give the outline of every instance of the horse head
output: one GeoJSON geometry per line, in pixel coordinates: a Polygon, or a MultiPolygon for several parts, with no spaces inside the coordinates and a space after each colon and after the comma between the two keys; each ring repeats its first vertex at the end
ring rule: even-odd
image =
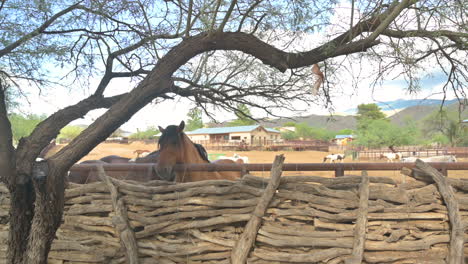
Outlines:
{"type": "Polygon", "coordinates": [[[185,125],[184,120],[178,126],[174,125],[168,125],[165,129],[159,126],[158,128],[162,134],[158,141],[159,149],[159,160],[156,166],[156,171],[159,176],[163,179],[169,181],[174,181],[176,175],[174,170],[174,166],[182,161],[183,149],[183,141],[182,136],[185,125]]]}

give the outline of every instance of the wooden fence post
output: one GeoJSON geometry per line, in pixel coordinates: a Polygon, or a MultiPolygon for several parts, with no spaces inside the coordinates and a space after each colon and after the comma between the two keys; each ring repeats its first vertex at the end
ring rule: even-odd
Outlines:
{"type": "Polygon", "coordinates": [[[335,169],[335,177],[340,177],[344,176],[344,168],[340,165],[342,164],[338,165],[335,169]]]}
{"type": "Polygon", "coordinates": [[[369,189],[369,179],[367,171],[362,171],[362,177],[361,182],[359,188],[359,209],[355,227],[354,228],[354,236],[352,256],[344,262],[347,264],[357,264],[362,263],[363,256],[364,250],[364,245],[366,237],[366,232],[368,211],[369,189]]]}
{"type": "Polygon", "coordinates": [[[125,253],[127,258],[126,263],[134,264],[138,264],[138,248],[134,232],[131,228],[129,222],[126,208],[123,199],[120,195],[115,185],[111,182],[110,178],[106,175],[102,165],[98,165],[98,174],[104,183],[108,186],[111,196],[113,208],[115,212],[115,216],[113,217],[112,221],[119,235],[122,245],[125,249],[125,253]]]}
{"type": "Polygon", "coordinates": [[[464,263],[464,227],[459,211],[459,206],[453,190],[450,185],[447,178],[443,176],[440,172],[430,166],[419,159],[416,159],[416,167],[432,177],[435,182],[442,197],[446,205],[448,212],[451,228],[449,252],[448,261],[449,264],[460,264],[464,263]]]}
{"type": "Polygon", "coordinates": [[[264,215],[270,202],[274,195],[279,185],[282,171],[282,166],[285,159],[284,155],[276,155],[271,171],[271,176],[270,180],[261,197],[256,207],[252,213],[250,219],[245,227],[243,232],[236,243],[231,253],[231,264],[242,264],[246,263],[246,260],[254,243],[259,229],[261,224],[262,218],[264,215]]]}

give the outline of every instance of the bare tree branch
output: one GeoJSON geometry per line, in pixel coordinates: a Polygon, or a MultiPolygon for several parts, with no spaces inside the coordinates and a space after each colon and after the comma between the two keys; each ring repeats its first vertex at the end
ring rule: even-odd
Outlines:
{"type": "MultiPolygon", "coordinates": [[[[54,22],[59,18],[65,15],[66,14],[78,9],[84,9],[85,7],[79,4],[75,4],[59,12],[46,21],[40,26],[24,36],[7,46],[1,50],[0,51],[0,58],[8,54],[15,49],[24,43],[39,35],[44,32],[45,28],[46,29],[54,22]]],[[[2,4],[3,6],[3,1],[2,4]]]]}

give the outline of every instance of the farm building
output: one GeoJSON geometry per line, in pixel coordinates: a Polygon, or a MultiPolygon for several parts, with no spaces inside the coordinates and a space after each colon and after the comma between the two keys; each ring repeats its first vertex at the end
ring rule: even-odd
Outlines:
{"type": "Polygon", "coordinates": [[[192,131],[186,133],[187,135],[192,141],[200,143],[232,142],[243,142],[248,145],[263,145],[269,142],[279,141],[281,140],[281,136],[280,132],[274,129],[264,127],[260,125],[252,125],[250,126],[222,127],[208,128],[202,128],[192,131]]]}
{"type": "Polygon", "coordinates": [[[335,144],[340,145],[346,145],[354,139],[353,136],[354,135],[336,135],[334,139],[332,140],[335,144]]]}

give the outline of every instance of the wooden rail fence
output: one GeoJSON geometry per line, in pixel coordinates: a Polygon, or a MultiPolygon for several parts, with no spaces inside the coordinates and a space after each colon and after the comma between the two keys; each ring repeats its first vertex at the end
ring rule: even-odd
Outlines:
{"type": "MultiPolygon", "coordinates": [[[[400,170],[405,167],[408,168],[414,168],[416,163],[285,163],[282,167],[282,171],[335,171],[335,176],[337,177],[344,176],[344,171],[377,171],[400,170]]],[[[174,170],[183,171],[269,171],[272,167],[271,163],[230,164],[217,164],[212,163],[208,164],[195,164],[177,165],[174,170]]],[[[105,164],[103,166],[106,171],[128,171],[132,170],[139,171],[147,171],[156,165],[155,163],[143,163],[139,164],[105,164]]],[[[448,170],[468,170],[468,162],[457,162],[453,163],[437,162],[430,162],[429,165],[439,170],[442,174],[447,175],[448,170]]],[[[96,164],[76,164],[71,169],[71,171],[84,171],[93,170],[96,168],[96,164]]]]}
{"type": "MultiPolygon", "coordinates": [[[[175,184],[170,182],[156,181],[141,183],[112,179],[105,175],[104,169],[123,169],[120,165],[99,167],[98,172],[104,181],[87,184],[70,184],[65,195],[65,210],[62,224],[52,245],[48,263],[53,264],[136,263],[249,264],[325,263],[329,264],[346,263],[443,263],[460,264],[465,263],[468,251],[466,229],[468,225],[468,184],[466,180],[446,178],[423,162],[405,165],[414,168],[401,171],[411,176],[407,182],[400,184],[389,178],[381,177],[368,177],[365,171],[359,176],[328,178],[313,176],[281,176],[281,169],[292,169],[289,163],[281,165],[282,160],[277,158],[277,162],[272,167],[270,179],[246,175],[237,181],[217,180],[175,184]]],[[[0,264],[5,261],[8,232],[8,213],[0,218],[0,264]]],[[[4,186],[0,185],[0,212],[8,212],[9,194],[4,186]]],[[[91,167],[75,167],[74,169],[85,170],[91,167]]],[[[394,164],[384,164],[389,170],[394,164]]],[[[450,164],[449,168],[459,168],[450,164]]]]}

